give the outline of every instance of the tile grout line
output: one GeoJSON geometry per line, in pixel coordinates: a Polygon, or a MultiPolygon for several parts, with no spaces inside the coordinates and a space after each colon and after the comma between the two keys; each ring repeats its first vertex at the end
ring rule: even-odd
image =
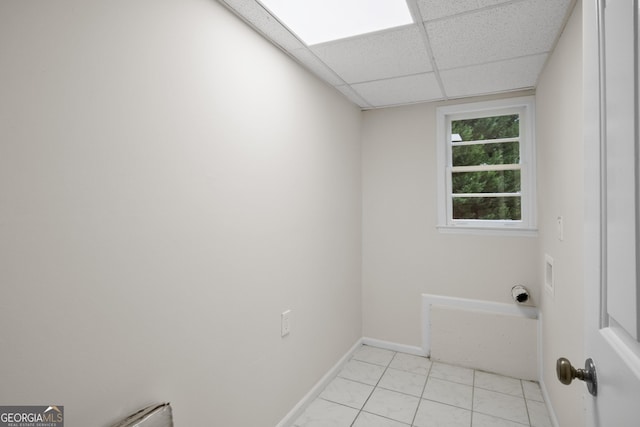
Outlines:
{"type": "Polygon", "coordinates": [[[427,373],[426,376],[424,385],[423,385],[421,394],[419,398],[418,405],[415,410],[414,415],[410,424],[410,426],[415,426],[415,422],[417,415],[417,413],[424,398],[424,395],[431,371],[433,367],[433,363],[430,358],[428,358],[430,365],[427,373]]]}
{"type": "MultiPolygon", "coordinates": [[[[389,368],[390,365],[398,353],[399,352],[394,352],[393,356],[384,368],[385,368],[380,377],[374,386],[371,392],[358,411],[358,413],[349,427],[353,427],[358,418],[363,411],[364,408],[371,397],[378,387],[379,384],[385,374],[389,368]]],[[[365,363],[368,363],[374,365],[374,363],[365,362],[359,359],[355,359],[365,363]]],[[[354,360],[355,355],[354,356],[349,360],[354,360]]],[[[382,365],[375,365],[377,366],[382,366],[382,365]]]]}
{"type": "Polygon", "coordinates": [[[474,408],[474,400],[476,388],[476,371],[474,368],[473,373],[472,389],[471,402],[471,414],[470,427],[473,427],[473,420],[475,411],[474,408]]]}
{"type": "Polygon", "coordinates": [[[522,388],[523,397],[525,405],[525,409],[527,413],[527,417],[529,424],[530,427],[532,424],[531,415],[530,417],[529,408],[527,402],[526,396],[524,388],[524,385],[522,380],[520,380],[521,390],[522,388]]]}
{"type": "MultiPolygon", "coordinates": [[[[527,427],[532,427],[531,419],[530,419],[527,402],[524,392],[523,380],[519,379],[520,387],[522,390],[522,397],[525,404],[525,409],[527,413],[528,424],[522,424],[518,421],[516,421],[496,415],[485,412],[477,412],[480,414],[486,415],[492,417],[527,427]]],[[[512,394],[500,392],[482,387],[478,387],[479,389],[506,396],[513,397],[519,397],[512,394]]],[[[472,396],[475,392],[476,387],[475,384],[475,369],[474,371],[474,384],[472,396]]],[[[472,422],[473,420],[473,414],[477,411],[473,410],[472,413],[472,422]]]]}

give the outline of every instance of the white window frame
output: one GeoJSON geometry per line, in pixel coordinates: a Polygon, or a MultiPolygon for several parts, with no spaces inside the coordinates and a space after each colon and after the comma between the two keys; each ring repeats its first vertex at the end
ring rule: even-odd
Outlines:
{"type": "Polygon", "coordinates": [[[535,104],[533,96],[528,96],[490,101],[453,105],[440,107],[436,109],[437,121],[438,221],[438,231],[456,233],[535,236],[537,232],[536,215],[535,137],[534,133],[535,123],[535,104]],[[520,139],[521,201],[521,220],[469,220],[453,219],[452,168],[451,121],[505,115],[516,113],[520,115],[520,139]]]}

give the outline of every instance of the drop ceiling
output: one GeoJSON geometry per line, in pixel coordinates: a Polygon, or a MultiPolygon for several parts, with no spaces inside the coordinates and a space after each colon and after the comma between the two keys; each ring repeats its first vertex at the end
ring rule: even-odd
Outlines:
{"type": "Polygon", "coordinates": [[[562,31],[576,0],[405,0],[414,20],[411,24],[308,46],[276,16],[258,0],[219,0],[269,40],[363,109],[368,109],[515,91],[535,88],[540,74],[562,31]]]}

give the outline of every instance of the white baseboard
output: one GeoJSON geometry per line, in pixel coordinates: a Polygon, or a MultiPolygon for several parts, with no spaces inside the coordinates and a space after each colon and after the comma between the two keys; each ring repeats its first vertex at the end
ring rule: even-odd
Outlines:
{"type": "Polygon", "coordinates": [[[542,333],[544,321],[544,317],[541,309],[539,313],[538,332],[538,380],[546,407],[553,427],[559,427],[559,423],[555,411],[550,402],[551,402],[544,380],[544,366],[542,333]]]}
{"type": "Polygon", "coordinates": [[[363,343],[363,339],[361,337],[342,358],[316,383],[312,388],[294,407],[275,427],[288,427],[292,426],[296,419],[299,418],[312,401],[317,398],[324,389],[333,379],[352,356],[363,343]]]}
{"type": "Polygon", "coordinates": [[[559,427],[559,423],[557,417],[553,408],[550,403],[550,398],[544,381],[541,377],[539,383],[545,403],[548,411],[549,417],[552,423],[553,427],[559,427]]]}
{"type": "Polygon", "coordinates": [[[405,345],[387,341],[364,337],[362,340],[362,344],[404,353],[406,353],[421,356],[425,356],[425,353],[422,347],[405,345]]]}

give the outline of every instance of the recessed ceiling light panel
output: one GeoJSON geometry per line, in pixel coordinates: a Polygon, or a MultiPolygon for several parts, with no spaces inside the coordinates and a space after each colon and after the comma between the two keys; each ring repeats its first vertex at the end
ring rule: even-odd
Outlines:
{"type": "Polygon", "coordinates": [[[329,41],[335,40],[414,23],[405,0],[259,0],[267,9],[309,46],[329,41]]]}

